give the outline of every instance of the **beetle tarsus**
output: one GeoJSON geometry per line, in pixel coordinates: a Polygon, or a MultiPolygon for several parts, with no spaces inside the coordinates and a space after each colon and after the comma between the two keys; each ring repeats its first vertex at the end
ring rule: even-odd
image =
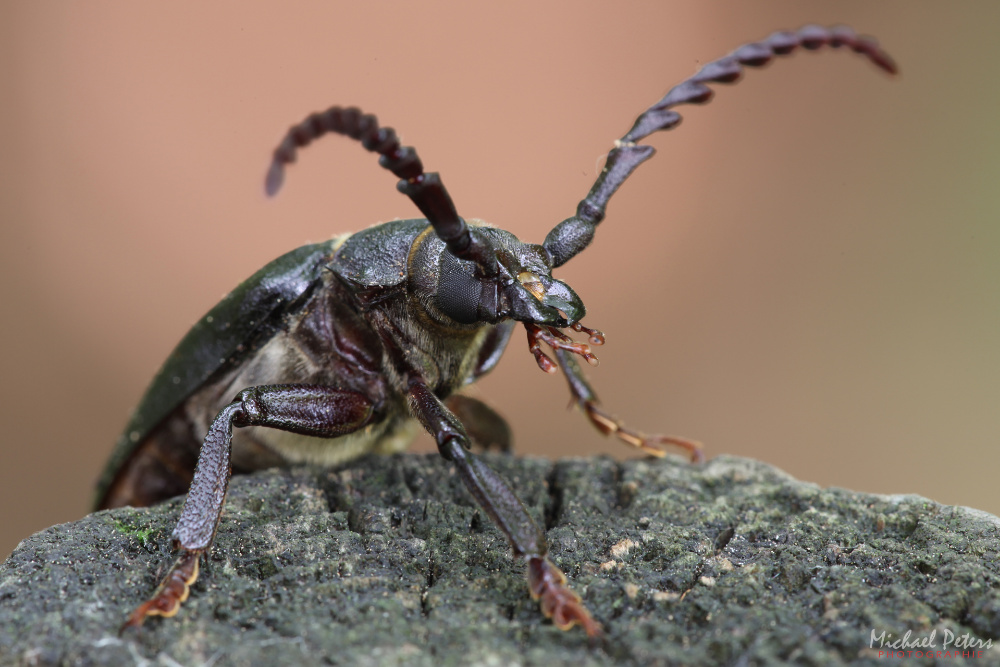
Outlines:
{"type": "Polygon", "coordinates": [[[659,445],[672,445],[684,449],[695,464],[705,461],[701,443],[696,441],[676,436],[664,435],[649,435],[627,428],[622,421],[603,411],[596,402],[587,400],[580,402],[588,418],[598,430],[607,435],[614,435],[628,445],[655,457],[662,458],[667,454],[659,445]]]}
{"type": "Polygon", "coordinates": [[[692,462],[699,463],[704,460],[701,444],[696,441],[680,437],[667,435],[647,435],[625,427],[623,422],[601,409],[599,400],[570,351],[557,348],[555,352],[568,383],[572,397],[572,401],[579,405],[593,425],[605,435],[614,435],[626,444],[653,456],[662,457],[666,454],[662,446],[669,445],[679,447],[688,452],[692,462]]]}
{"type": "Polygon", "coordinates": [[[545,616],[552,619],[553,623],[561,630],[567,630],[579,623],[590,638],[599,638],[603,633],[601,624],[593,619],[582,603],[580,596],[573,591],[566,585],[567,579],[560,569],[545,557],[532,556],[528,560],[528,574],[529,588],[532,598],[538,600],[542,611],[545,616]]]}
{"type": "Polygon", "coordinates": [[[199,572],[199,560],[203,550],[185,550],[178,557],[150,599],[140,605],[120,628],[119,635],[129,627],[140,628],[147,617],[156,615],[172,618],[178,611],[181,604],[188,598],[191,586],[197,579],[199,572]]]}

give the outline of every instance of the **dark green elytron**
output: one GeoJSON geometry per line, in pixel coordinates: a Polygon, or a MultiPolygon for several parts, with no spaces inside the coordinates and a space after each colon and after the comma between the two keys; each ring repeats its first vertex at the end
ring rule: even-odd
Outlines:
{"type": "Polygon", "coordinates": [[[546,538],[507,483],[469,450],[471,443],[508,449],[510,434],[503,420],[483,403],[456,392],[496,366],[518,321],[526,328],[530,350],[543,371],[562,368],[575,401],[597,428],[649,454],[663,455],[663,445],[677,445],[700,459],[697,443],[668,436],[648,436],[629,429],[601,409],[575,358],[597,362],[588,344],[575,342],[562,329],[584,332],[593,346],[603,343],[603,334],[580,324],[586,310],[579,296],[550,273],[588,246],[612,194],[655,149],[636,143],[655,131],[673,128],[681,119],[672,106],[707,102],[713,94],[706,84],[736,82],[745,66],[761,66],[796,49],[846,46],[892,74],[896,66],[871,38],[859,37],[851,29],[808,26],[796,32],[778,32],[707,65],[643,113],[609,153],[602,173],[573,216],[554,226],[541,245],[523,243],[504,230],[462,220],[436,173],[425,173],[414,149],[400,145],[394,131],[355,109],[334,107],[292,127],[277,149],[266,182],[269,195],[280,188],[285,166],[295,160],[297,149],[330,132],[351,137],[380,156],[380,164],[401,179],[397,187],[415,203],[427,219],[395,221],[290,252],[266,266],[230,294],[192,329],[160,370],[124,432],[98,485],[97,508],[152,504],[188,491],[172,540],[181,553],[152,597],[137,608],[124,626],[140,626],[148,615],[175,615],[197,575],[200,556],[212,546],[231,474],[300,462],[337,464],[370,452],[385,453],[403,450],[421,425],[433,435],[443,456],[453,462],[471,494],[509,539],[515,555],[526,559],[530,593],[561,629],[579,623],[592,638],[602,631],[547,554],[546,538]],[[541,350],[542,342],[552,348],[559,365],[541,350]]]}

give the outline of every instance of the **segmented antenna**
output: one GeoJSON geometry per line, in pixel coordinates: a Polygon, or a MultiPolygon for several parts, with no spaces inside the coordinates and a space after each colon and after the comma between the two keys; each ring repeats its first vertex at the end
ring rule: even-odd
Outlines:
{"type": "Polygon", "coordinates": [[[375,115],[361,113],[360,109],[335,106],[325,111],[312,114],[300,123],[291,127],[275,151],[265,181],[265,191],[270,196],[275,195],[283,183],[285,165],[295,162],[298,149],[306,146],[325,134],[336,133],[360,141],[365,150],[380,154],[379,165],[401,178],[396,188],[411,199],[423,213],[452,254],[461,259],[475,262],[486,275],[494,275],[497,269],[495,252],[487,238],[473,232],[459,215],[437,172],[426,173],[414,148],[401,145],[394,129],[379,126],[375,115]]]}
{"type": "Polygon", "coordinates": [[[707,83],[734,83],[742,77],[744,67],[763,67],[776,56],[790,54],[799,47],[812,50],[827,46],[834,48],[845,46],[866,57],[877,66],[890,74],[896,74],[898,70],[894,61],[878,44],[874,38],[857,35],[850,27],[840,26],[829,28],[809,24],[796,32],[779,31],[772,34],[763,41],[744,45],[722,58],[707,64],[693,76],[672,88],[665,96],[639,116],[630,130],[620,139],[609,153],[604,168],[586,197],[578,205],[576,215],[561,222],[548,234],[543,244],[552,257],[554,267],[560,266],[585,248],[592,240],[596,226],[603,220],[608,200],[639,165],[655,153],[653,147],[635,144],[654,132],[674,128],[681,120],[681,115],[671,108],[686,103],[699,104],[708,102],[714,94],[707,83]]]}

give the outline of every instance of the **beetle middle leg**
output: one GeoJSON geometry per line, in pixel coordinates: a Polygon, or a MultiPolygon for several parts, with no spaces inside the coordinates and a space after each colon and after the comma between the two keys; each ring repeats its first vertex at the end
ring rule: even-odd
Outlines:
{"type": "Polygon", "coordinates": [[[493,470],[467,449],[469,438],[461,423],[422,380],[410,379],[408,396],[411,412],[435,438],[440,452],[445,459],[453,462],[467,488],[479,504],[509,539],[514,554],[527,560],[529,590],[533,598],[539,600],[543,613],[561,629],[567,629],[579,623],[591,638],[601,636],[601,625],[592,618],[582,603],[580,597],[566,585],[566,576],[547,557],[547,543],[544,532],[539,529],[523,505],[505,481],[493,470]]]}
{"type": "Polygon", "coordinates": [[[374,405],[371,399],[362,394],[319,385],[266,385],[246,389],[240,392],[232,403],[223,408],[212,423],[201,448],[193,479],[178,522],[172,534],[174,545],[182,551],[152,597],[137,608],[122,627],[139,627],[149,615],[173,616],[188,596],[190,586],[198,577],[198,561],[211,545],[219,523],[231,475],[232,427],[263,426],[306,435],[331,438],[354,432],[369,422],[374,414],[374,405]]]}
{"type": "Polygon", "coordinates": [[[687,451],[693,462],[702,462],[704,457],[700,443],[675,436],[661,435],[649,435],[627,428],[624,423],[601,409],[599,401],[596,394],[587,381],[579,365],[574,358],[571,351],[555,348],[555,352],[568,383],[572,396],[591,422],[598,430],[607,435],[613,434],[626,444],[653,456],[662,457],[666,454],[661,445],[671,445],[679,447],[687,451]]]}

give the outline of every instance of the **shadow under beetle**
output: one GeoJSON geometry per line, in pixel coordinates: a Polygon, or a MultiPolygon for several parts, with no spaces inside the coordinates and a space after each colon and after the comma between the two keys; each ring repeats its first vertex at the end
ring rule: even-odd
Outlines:
{"type": "Polygon", "coordinates": [[[588,343],[574,342],[562,329],[586,333],[592,346],[604,343],[603,333],[581,325],[586,309],[573,290],[550,273],[588,246],[614,192],[655,149],[636,143],[655,131],[671,129],[681,121],[674,105],[707,102],[714,93],[705,84],[736,82],[745,66],[761,66],[796,49],[847,46],[891,74],[897,67],[874,39],[856,35],[850,28],[807,26],[796,32],[778,32],[708,64],[644,112],[608,154],[605,167],[573,216],[554,226],[541,245],[523,243],[508,232],[460,218],[437,173],[425,173],[414,148],[401,146],[395,132],[354,108],[333,107],[292,127],[276,150],[265,184],[272,196],[281,186],[285,166],[295,161],[297,149],[330,132],[348,136],[380,156],[380,164],[401,179],[396,187],[413,201],[427,219],[394,221],[293,251],[271,262],[234,290],[193,327],[161,368],[118,442],[98,486],[96,508],[149,505],[188,491],[172,540],[181,553],[151,598],[136,608],[123,627],[138,626],[150,615],[173,616],[187,597],[202,555],[210,548],[218,525],[231,473],[302,462],[333,465],[371,452],[388,453],[404,449],[421,424],[435,439],[442,456],[453,463],[471,494],[508,538],[515,555],[526,559],[529,591],[560,629],[579,623],[591,638],[603,632],[547,554],[546,538],[507,483],[469,450],[470,443],[509,449],[509,432],[502,418],[478,400],[455,393],[495,367],[518,321],[525,326],[530,351],[543,371],[554,372],[558,365],[541,348],[542,342],[552,348],[576,402],[597,429],[649,454],[663,456],[662,445],[679,445],[700,461],[699,444],[671,436],[648,436],[628,428],[602,409],[574,357],[597,363],[588,343]]]}

